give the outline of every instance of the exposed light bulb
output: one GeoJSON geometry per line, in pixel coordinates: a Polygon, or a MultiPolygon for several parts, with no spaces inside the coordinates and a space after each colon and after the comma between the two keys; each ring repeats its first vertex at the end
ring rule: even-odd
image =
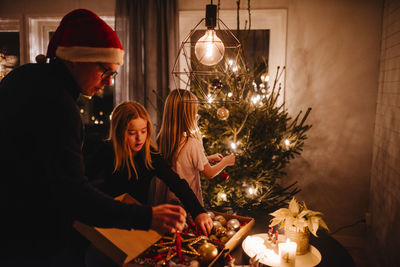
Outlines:
{"type": "Polygon", "coordinates": [[[216,34],[215,29],[208,29],[205,33],[197,42],[195,46],[195,54],[197,58],[201,63],[205,65],[210,66],[214,65],[221,61],[224,55],[225,49],[224,45],[220,38],[216,34]]]}
{"type": "Polygon", "coordinates": [[[233,93],[232,95],[232,92],[229,92],[228,95],[228,97],[232,97],[233,93]]]}

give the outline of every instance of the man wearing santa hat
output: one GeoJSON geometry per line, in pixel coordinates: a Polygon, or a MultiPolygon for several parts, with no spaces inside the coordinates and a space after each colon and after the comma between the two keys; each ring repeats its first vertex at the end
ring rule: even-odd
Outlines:
{"type": "Polygon", "coordinates": [[[48,64],[26,64],[10,72],[0,83],[0,146],[3,156],[0,165],[1,174],[0,183],[1,230],[0,239],[0,266],[80,266],[71,255],[71,248],[75,246],[69,239],[73,232],[72,222],[77,220],[93,226],[129,229],[153,229],[161,232],[166,231],[182,230],[186,214],[180,206],[168,205],[153,207],[126,204],[116,201],[93,188],[85,178],[82,152],[83,126],[76,103],[79,93],[91,97],[111,82],[123,60],[124,51],[116,34],[104,21],[91,11],[79,8],[67,14],[62,20],[49,44],[47,56],[50,60],[48,64]]]}

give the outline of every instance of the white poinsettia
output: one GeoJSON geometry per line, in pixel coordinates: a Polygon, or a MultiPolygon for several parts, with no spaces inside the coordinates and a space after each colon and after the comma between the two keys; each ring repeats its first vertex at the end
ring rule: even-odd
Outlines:
{"type": "Polygon", "coordinates": [[[322,218],[323,213],[310,210],[306,207],[305,203],[301,204],[296,201],[295,197],[293,197],[289,204],[289,208],[282,208],[270,214],[274,217],[271,221],[270,225],[271,227],[281,223],[281,228],[285,225],[295,227],[299,231],[303,231],[307,228],[315,236],[317,236],[317,230],[321,227],[329,230],[326,224],[322,218]]]}

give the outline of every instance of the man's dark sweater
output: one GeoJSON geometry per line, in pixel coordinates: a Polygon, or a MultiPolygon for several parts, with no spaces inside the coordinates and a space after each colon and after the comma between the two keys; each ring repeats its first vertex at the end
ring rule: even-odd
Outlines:
{"type": "Polygon", "coordinates": [[[72,222],[78,220],[90,225],[106,227],[149,229],[151,221],[151,207],[124,204],[114,200],[91,186],[85,177],[82,153],[83,127],[76,101],[80,90],[63,62],[56,60],[49,64],[27,64],[12,71],[0,82],[0,145],[3,156],[0,165],[2,172],[0,183],[1,228],[0,263],[7,262],[7,258],[18,256],[22,262],[38,262],[38,265],[45,266],[42,262],[71,245],[68,238],[73,231],[72,222]]]}

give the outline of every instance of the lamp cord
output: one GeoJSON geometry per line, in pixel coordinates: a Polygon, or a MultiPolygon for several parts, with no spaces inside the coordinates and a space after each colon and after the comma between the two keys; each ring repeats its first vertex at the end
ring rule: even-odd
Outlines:
{"type": "Polygon", "coordinates": [[[331,235],[333,235],[344,229],[352,227],[360,223],[366,223],[366,220],[365,219],[361,219],[353,223],[348,225],[342,226],[336,229],[336,230],[329,233],[331,235]]]}

